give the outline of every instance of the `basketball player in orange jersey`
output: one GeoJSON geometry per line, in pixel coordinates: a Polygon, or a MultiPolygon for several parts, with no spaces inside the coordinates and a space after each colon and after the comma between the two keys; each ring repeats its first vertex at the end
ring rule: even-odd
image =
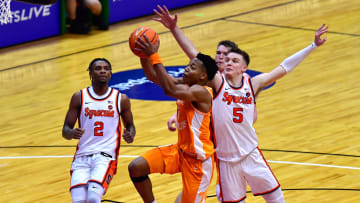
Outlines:
{"type": "Polygon", "coordinates": [[[148,79],[161,86],[166,95],[173,97],[177,99],[177,118],[179,123],[178,132],[178,143],[170,145],[158,147],[149,151],[132,161],[129,165],[129,173],[135,187],[145,203],[151,203],[156,202],[152,190],[152,185],[148,175],[152,173],[163,173],[172,174],[181,172],[183,186],[181,202],[186,203],[205,203],[207,190],[212,178],[214,162],[213,159],[214,148],[210,133],[210,119],[212,103],[212,90],[204,85],[213,78],[218,69],[216,63],[210,56],[199,53],[192,59],[186,68],[182,79],[183,83],[180,83],[168,74],[165,69],[157,52],[159,40],[154,46],[146,36],[146,42],[140,38],[138,44],[142,49],[150,58],[140,58],[144,71],[153,71],[152,77],[148,79]]]}
{"type": "MultiPolygon", "coordinates": [[[[279,66],[268,73],[263,73],[251,78],[243,74],[247,70],[250,59],[247,53],[239,49],[230,50],[226,57],[225,69],[223,75],[216,74],[210,85],[214,91],[214,102],[212,112],[215,137],[216,153],[218,160],[217,166],[220,179],[220,187],[217,193],[219,201],[224,202],[245,202],[246,194],[246,185],[249,184],[254,195],[262,195],[266,202],[271,203],[281,203],[285,202],[280,186],[258,147],[258,139],[255,131],[252,125],[254,121],[254,117],[255,99],[266,86],[281,78],[290,72],[312,52],[317,47],[322,45],[326,41],[326,37],[321,40],[321,36],[328,31],[324,24],[315,32],[315,39],[313,43],[284,60],[279,66]]],[[[192,43],[177,26],[177,16],[172,16],[166,7],[163,8],[158,6],[159,11],[154,10],[160,18],[155,19],[160,22],[171,31],[177,41],[191,60],[198,52],[192,43]]]]}
{"type": "Polygon", "coordinates": [[[110,62],[103,58],[96,58],[90,64],[88,69],[90,78],[92,82],[91,87],[85,88],[74,94],[71,99],[69,109],[66,115],[62,133],[63,137],[68,140],[75,139],[79,140],[71,169],[71,185],[70,190],[73,203],[100,203],[102,197],[105,193],[113,177],[116,173],[121,137],[121,124],[120,117],[125,127],[122,136],[127,143],[133,142],[135,134],[135,128],[129,99],[125,94],[121,94],[118,90],[109,87],[108,83],[112,75],[112,70],[110,62]],[[77,119],[79,124],[78,128],[73,128],[77,119]]]}

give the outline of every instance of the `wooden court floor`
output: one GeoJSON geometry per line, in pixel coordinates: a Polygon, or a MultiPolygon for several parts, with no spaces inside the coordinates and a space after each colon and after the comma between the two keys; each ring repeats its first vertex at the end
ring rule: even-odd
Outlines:
{"type": "MultiPolygon", "coordinates": [[[[226,39],[233,40],[252,57],[249,69],[264,72],[270,71],[281,63],[283,59],[308,45],[313,41],[315,31],[323,22],[329,25],[328,41],[314,52],[291,73],[280,80],[271,88],[262,92],[257,100],[258,119],[255,125],[260,141],[259,145],[282,186],[286,202],[296,203],[300,202],[313,203],[338,202],[351,203],[360,202],[360,68],[359,64],[360,42],[360,2],[352,0],[278,0],[274,1],[258,0],[220,0],[171,11],[179,15],[179,26],[202,52],[214,55],[218,41],[226,39]]],[[[0,50],[0,194],[0,202],[33,203],[44,202],[71,202],[69,187],[69,170],[77,141],[66,141],[60,136],[64,118],[72,94],[91,84],[86,69],[92,58],[105,57],[112,62],[114,73],[140,69],[139,60],[129,50],[127,40],[131,32],[138,26],[149,26],[158,32],[161,40],[160,53],[166,66],[186,65],[188,60],[176,43],[169,31],[160,24],[151,20],[152,15],[111,25],[109,31],[93,31],[90,35],[82,36],[69,34],[6,48],[0,50]]],[[[130,161],[155,146],[176,143],[176,133],[167,131],[166,121],[176,110],[175,102],[131,99],[132,109],[137,130],[136,140],[131,144],[122,143],[117,174],[113,180],[103,202],[142,202],[128,176],[127,166],[130,161]]],[[[150,176],[158,203],[173,202],[181,189],[180,175],[154,175],[150,176]]],[[[209,188],[207,202],[217,202],[215,195],[215,180],[209,188]]],[[[261,197],[255,197],[249,192],[247,202],[265,202],[261,197]]]]}

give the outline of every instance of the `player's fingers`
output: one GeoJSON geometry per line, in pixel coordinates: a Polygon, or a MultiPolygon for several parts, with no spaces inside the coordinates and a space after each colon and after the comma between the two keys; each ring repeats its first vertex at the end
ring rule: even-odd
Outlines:
{"type": "Polygon", "coordinates": [[[163,15],[156,10],[156,9],[153,9],[154,13],[161,17],[163,15]]]}
{"type": "MultiPolygon", "coordinates": [[[[145,48],[146,46],[142,43],[138,41],[136,41],[136,45],[140,46],[141,48],[140,47],[141,50],[145,48]]],[[[136,47],[133,49],[137,50],[135,49],[140,49],[136,47]]]]}
{"type": "Polygon", "coordinates": [[[172,126],[168,126],[168,130],[171,131],[176,131],[176,128],[172,126]]]}
{"type": "Polygon", "coordinates": [[[158,4],[158,8],[162,14],[165,14],[165,12],[161,6],[159,5],[158,4]]]}
{"type": "Polygon", "coordinates": [[[150,39],[147,37],[148,36],[144,34],[146,33],[142,34],[142,35],[146,41],[146,42],[151,43],[150,39]]]}
{"type": "Polygon", "coordinates": [[[170,13],[167,7],[165,5],[163,6],[166,13],[166,14],[170,16],[170,13]]]}

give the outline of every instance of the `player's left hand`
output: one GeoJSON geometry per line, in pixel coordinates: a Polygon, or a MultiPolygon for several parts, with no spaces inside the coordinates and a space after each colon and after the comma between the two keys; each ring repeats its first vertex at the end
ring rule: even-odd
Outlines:
{"type": "Polygon", "coordinates": [[[321,24],[323,25],[317,30],[315,34],[315,38],[314,43],[317,45],[315,46],[320,46],[326,42],[327,38],[326,35],[322,40],[321,37],[324,33],[328,32],[328,26],[325,27],[325,24],[321,24]]]}
{"type": "Polygon", "coordinates": [[[132,143],[134,140],[135,133],[132,133],[125,128],[124,127],[123,135],[123,139],[128,143],[132,143]]]}
{"type": "Polygon", "coordinates": [[[171,116],[167,123],[168,127],[168,130],[171,131],[176,131],[177,129],[176,118],[176,114],[172,115],[174,116],[171,116]],[[175,124],[175,128],[174,126],[175,124]]]}

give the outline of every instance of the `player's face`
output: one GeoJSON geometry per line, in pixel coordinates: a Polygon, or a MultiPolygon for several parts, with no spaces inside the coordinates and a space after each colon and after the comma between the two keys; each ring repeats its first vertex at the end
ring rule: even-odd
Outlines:
{"type": "Polygon", "coordinates": [[[231,52],[225,57],[225,65],[224,73],[227,77],[231,77],[242,76],[243,73],[247,70],[247,66],[245,61],[241,55],[237,53],[231,52]]]}
{"type": "Polygon", "coordinates": [[[191,60],[189,65],[185,68],[185,71],[183,76],[183,80],[185,84],[191,85],[199,83],[202,78],[203,80],[205,76],[206,78],[206,74],[204,71],[202,66],[202,62],[199,59],[195,58],[191,60]]]}
{"type": "Polygon", "coordinates": [[[91,74],[90,72],[93,82],[98,82],[103,84],[108,83],[112,75],[111,68],[107,62],[100,60],[98,61],[97,61],[93,64],[91,74]]]}
{"type": "Polygon", "coordinates": [[[225,66],[225,58],[230,49],[230,47],[227,47],[223,45],[219,45],[221,46],[218,46],[216,53],[215,60],[217,64],[218,68],[221,74],[224,70],[225,66]]]}

